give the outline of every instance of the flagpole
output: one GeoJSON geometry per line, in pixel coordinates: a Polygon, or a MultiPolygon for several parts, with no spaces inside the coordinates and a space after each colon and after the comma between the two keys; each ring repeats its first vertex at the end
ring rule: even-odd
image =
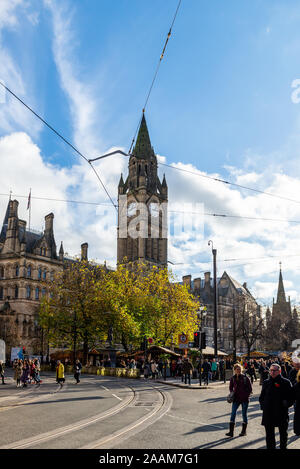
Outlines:
{"type": "Polygon", "coordinates": [[[31,187],[30,189],[29,198],[28,202],[29,214],[29,230],[30,232],[31,218],[31,187]]]}

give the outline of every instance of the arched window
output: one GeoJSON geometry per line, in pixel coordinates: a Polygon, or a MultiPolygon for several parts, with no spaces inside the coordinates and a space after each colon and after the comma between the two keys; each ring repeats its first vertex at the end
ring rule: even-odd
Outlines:
{"type": "Polygon", "coordinates": [[[31,298],[31,288],[32,287],[28,286],[26,288],[26,298],[29,299],[31,298]]]}
{"type": "Polygon", "coordinates": [[[19,293],[19,289],[17,285],[15,287],[15,299],[18,299],[19,293]]]}
{"type": "Polygon", "coordinates": [[[27,268],[27,277],[30,278],[31,278],[32,271],[31,268],[30,264],[27,268]]]}
{"type": "Polygon", "coordinates": [[[3,300],[3,287],[0,287],[0,300],[3,300]]]}
{"type": "Polygon", "coordinates": [[[47,276],[47,272],[45,269],[43,272],[43,279],[46,280],[47,276]]]}
{"type": "Polygon", "coordinates": [[[39,300],[39,289],[40,288],[36,287],[35,292],[35,299],[38,300],[39,300]]]}
{"type": "Polygon", "coordinates": [[[41,267],[39,267],[38,272],[38,279],[41,280],[42,276],[42,271],[41,267]]]}
{"type": "Polygon", "coordinates": [[[19,265],[17,264],[15,268],[15,276],[18,277],[19,275],[19,265]]]}

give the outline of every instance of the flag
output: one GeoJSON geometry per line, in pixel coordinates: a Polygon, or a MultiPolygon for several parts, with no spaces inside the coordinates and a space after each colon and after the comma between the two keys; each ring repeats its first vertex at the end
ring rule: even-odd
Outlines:
{"type": "Polygon", "coordinates": [[[27,211],[30,207],[31,201],[31,188],[29,194],[28,198],[27,211]]]}

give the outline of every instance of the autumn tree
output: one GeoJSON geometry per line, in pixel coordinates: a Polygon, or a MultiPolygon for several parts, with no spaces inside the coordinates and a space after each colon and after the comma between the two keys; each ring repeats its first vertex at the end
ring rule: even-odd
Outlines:
{"type": "Polygon", "coordinates": [[[84,260],[68,263],[67,267],[61,272],[57,274],[50,285],[50,295],[41,304],[39,318],[39,322],[42,328],[46,330],[51,344],[55,346],[60,346],[65,343],[72,348],[75,360],[78,345],[83,345],[83,360],[87,359],[89,346],[103,333],[104,321],[102,321],[102,313],[105,307],[100,291],[101,280],[105,279],[105,270],[99,266],[93,265],[84,260]]]}

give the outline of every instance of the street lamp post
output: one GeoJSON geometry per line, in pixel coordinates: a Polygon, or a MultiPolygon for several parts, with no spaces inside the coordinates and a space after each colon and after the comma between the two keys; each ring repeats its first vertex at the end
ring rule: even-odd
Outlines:
{"type": "Polygon", "coordinates": [[[199,367],[199,384],[201,387],[202,383],[202,329],[203,317],[207,316],[206,315],[206,308],[205,306],[201,306],[199,309],[198,313],[199,325],[200,338],[198,339],[200,340],[199,347],[200,356],[199,367]]]}
{"type": "Polygon", "coordinates": [[[218,336],[217,332],[218,320],[218,314],[217,293],[217,271],[216,262],[217,250],[213,248],[213,242],[209,239],[208,245],[212,245],[213,262],[214,282],[214,355],[217,360],[218,352],[218,336]]]}

